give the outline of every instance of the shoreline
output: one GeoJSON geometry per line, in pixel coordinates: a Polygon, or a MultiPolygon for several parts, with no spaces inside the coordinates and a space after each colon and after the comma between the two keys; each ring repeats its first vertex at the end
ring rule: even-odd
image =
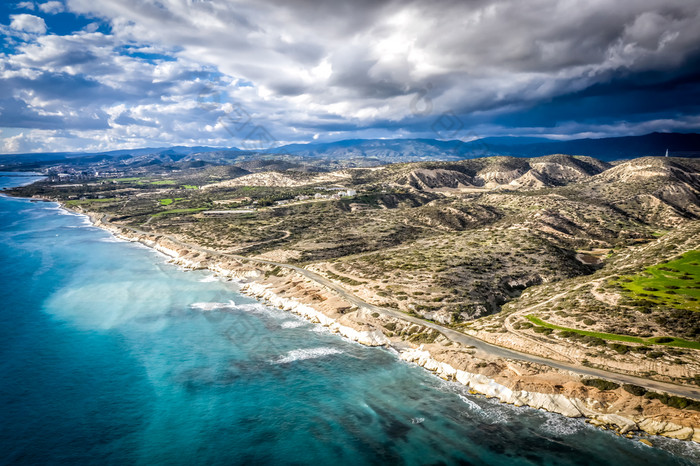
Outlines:
{"type": "MultiPolygon", "coordinates": [[[[257,260],[242,261],[200,252],[193,245],[189,249],[161,235],[143,232],[137,233],[125,227],[102,221],[103,217],[91,212],[73,210],[58,202],[60,208],[73,214],[86,216],[92,225],[107,231],[119,240],[139,243],[163,254],[169,262],[188,270],[205,269],[211,271],[217,278],[237,281],[240,285],[240,292],[272,307],[296,314],[311,322],[319,324],[347,339],[368,346],[383,346],[395,349],[400,360],[418,365],[444,380],[460,383],[471,391],[516,406],[527,406],[570,417],[581,418],[596,426],[614,431],[631,439],[638,438],[637,432],[700,443],[700,415],[668,407],[655,400],[650,403],[659,405],[635,414],[629,398],[641,398],[608,391],[595,392],[581,383],[581,377],[571,372],[552,368],[532,367],[537,365],[480,354],[471,347],[460,347],[441,334],[426,327],[415,329],[418,325],[398,319],[381,319],[364,309],[358,309],[329,290],[292,270],[276,271],[268,264],[250,265],[257,260]],[[395,330],[402,325],[401,333],[395,330]]],[[[639,438],[644,444],[651,445],[647,439],[639,438]]]]}

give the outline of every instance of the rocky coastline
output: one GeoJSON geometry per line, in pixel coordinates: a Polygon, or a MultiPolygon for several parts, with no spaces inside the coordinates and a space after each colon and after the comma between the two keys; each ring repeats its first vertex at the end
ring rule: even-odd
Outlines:
{"type": "MultiPolygon", "coordinates": [[[[620,388],[604,391],[583,384],[580,375],[535,364],[499,358],[453,342],[437,331],[395,318],[357,308],[329,289],[290,269],[284,269],[253,260],[243,260],[189,246],[162,235],[141,232],[105,221],[101,215],[70,209],[89,216],[93,224],[108,231],[118,238],[150,247],[169,257],[170,262],[188,270],[206,269],[223,278],[238,281],[241,292],[277,308],[297,314],[310,321],[324,326],[350,340],[369,346],[392,346],[398,351],[400,359],[420,366],[444,379],[464,384],[472,392],[495,398],[504,403],[540,409],[570,417],[583,417],[592,424],[631,438],[637,433],[666,436],[670,438],[700,442],[700,412],[668,407],[659,401],[633,395],[620,388]]],[[[645,444],[650,445],[648,438],[640,438],[645,444]]]]}

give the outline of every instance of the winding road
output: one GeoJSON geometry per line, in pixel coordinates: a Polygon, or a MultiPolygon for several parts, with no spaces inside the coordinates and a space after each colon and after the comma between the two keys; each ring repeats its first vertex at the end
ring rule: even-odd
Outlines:
{"type": "MultiPolygon", "coordinates": [[[[573,372],[581,375],[605,379],[622,384],[631,384],[641,386],[649,390],[658,391],[677,396],[700,400],[700,387],[697,388],[643,378],[574,364],[534,355],[495,345],[438,324],[418,318],[390,308],[380,307],[366,302],[334,282],[323,276],[302,267],[270,260],[256,259],[234,254],[228,254],[182,242],[169,235],[148,232],[131,227],[112,223],[113,226],[125,229],[137,234],[151,236],[161,236],[184,248],[208,254],[221,256],[241,261],[255,262],[280,267],[294,271],[332,291],[348,302],[360,308],[396,318],[436,330],[452,341],[463,345],[473,347],[477,350],[488,354],[497,357],[545,365],[556,369],[573,372]]],[[[101,221],[105,223],[109,222],[108,216],[103,214],[101,221]]]]}

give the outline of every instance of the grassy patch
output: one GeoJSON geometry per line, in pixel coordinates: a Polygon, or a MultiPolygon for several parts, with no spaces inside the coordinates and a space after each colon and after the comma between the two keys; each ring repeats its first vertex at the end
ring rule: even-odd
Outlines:
{"type": "Polygon", "coordinates": [[[678,259],[647,268],[643,273],[621,277],[617,282],[626,292],[629,296],[646,300],[658,304],[685,310],[700,311],[700,251],[690,251],[678,259]]]}
{"type": "Polygon", "coordinates": [[[114,178],[105,180],[106,182],[125,183],[137,183],[142,185],[146,184],[161,185],[173,185],[177,182],[173,180],[154,180],[144,179],[144,177],[125,177],[123,178],[114,178]]]}
{"type": "Polygon", "coordinates": [[[207,209],[205,208],[184,208],[182,209],[173,209],[161,212],[159,212],[153,215],[153,217],[157,217],[169,214],[193,213],[194,213],[202,211],[207,209]]]}
{"type": "Polygon", "coordinates": [[[93,203],[104,203],[113,202],[119,200],[116,198],[106,198],[102,199],[91,199],[71,200],[66,202],[66,205],[70,206],[83,205],[93,203]]]}
{"type": "Polygon", "coordinates": [[[169,199],[171,198],[167,198],[165,199],[160,199],[159,202],[161,206],[167,206],[173,204],[173,203],[184,199],[182,198],[177,198],[169,199]]]}
{"type": "Polygon", "coordinates": [[[589,331],[575,329],[559,326],[545,322],[535,316],[527,315],[526,318],[536,325],[547,328],[558,330],[567,331],[583,335],[595,337],[607,340],[630,342],[642,344],[646,342],[641,338],[637,337],[589,331]]]}
{"type": "Polygon", "coordinates": [[[142,179],[142,177],[129,177],[125,178],[114,178],[105,180],[105,181],[110,182],[118,182],[116,183],[123,182],[133,182],[138,181],[142,179]]]}
{"type": "Polygon", "coordinates": [[[185,189],[199,189],[199,187],[194,185],[183,185],[182,187],[185,189]]]}
{"type": "Polygon", "coordinates": [[[685,348],[696,349],[700,349],[700,342],[695,342],[673,337],[659,337],[646,340],[650,343],[658,345],[678,347],[685,348]],[[669,338],[672,341],[668,341],[669,338]]]}
{"type": "Polygon", "coordinates": [[[148,183],[155,185],[173,185],[177,183],[173,180],[158,180],[156,181],[151,181],[148,183]]]}
{"type": "Polygon", "coordinates": [[[700,349],[700,342],[689,341],[673,337],[658,337],[647,339],[632,336],[597,332],[582,330],[564,327],[548,323],[532,315],[527,315],[526,318],[531,322],[538,326],[555,330],[559,330],[597,338],[610,341],[618,341],[642,344],[650,344],[685,348],[696,349],[700,349]]]}

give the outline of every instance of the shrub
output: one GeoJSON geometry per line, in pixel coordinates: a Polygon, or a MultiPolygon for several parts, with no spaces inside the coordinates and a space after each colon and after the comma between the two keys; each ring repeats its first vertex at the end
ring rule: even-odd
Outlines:
{"type": "Polygon", "coordinates": [[[601,391],[614,390],[620,387],[620,385],[616,383],[601,379],[586,379],[582,381],[583,385],[594,387],[601,391]]]}
{"type": "Polygon", "coordinates": [[[265,274],[266,278],[270,276],[270,275],[277,276],[281,276],[282,269],[278,266],[275,266],[272,270],[266,271],[265,274]]]}
{"type": "Polygon", "coordinates": [[[626,345],[620,344],[612,343],[608,345],[608,346],[620,354],[626,354],[630,349],[630,347],[626,345]]]}
{"type": "Polygon", "coordinates": [[[606,344],[605,340],[602,339],[594,336],[587,335],[582,338],[583,342],[591,346],[605,346],[606,344]]]}
{"type": "Polygon", "coordinates": [[[647,393],[647,389],[644,388],[636,385],[629,384],[625,384],[621,387],[629,393],[636,396],[643,396],[647,393]]]}
{"type": "Polygon", "coordinates": [[[434,342],[439,335],[439,333],[437,332],[430,331],[425,333],[419,332],[414,334],[409,337],[409,341],[416,343],[430,343],[434,342]]]}
{"type": "Polygon", "coordinates": [[[665,405],[679,409],[688,409],[698,411],[700,411],[700,401],[692,400],[685,398],[652,392],[648,392],[643,396],[648,399],[656,399],[665,405]]]}
{"type": "Polygon", "coordinates": [[[654,340],[655,342],[660,344],[663,343],[669,343],[674,341],[674,339],[670,337],[659,337],[654,340]]]}

